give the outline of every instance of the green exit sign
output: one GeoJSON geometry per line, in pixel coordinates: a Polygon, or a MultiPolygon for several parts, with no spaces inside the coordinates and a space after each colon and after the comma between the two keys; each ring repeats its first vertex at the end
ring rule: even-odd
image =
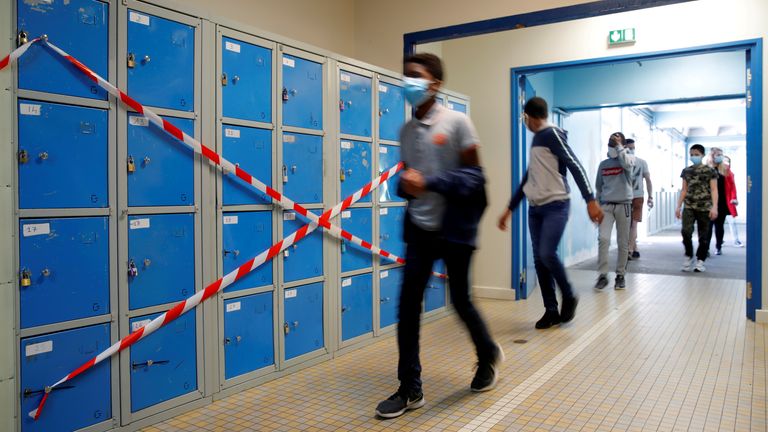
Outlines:
{"type": "Polygon", "coordinates": [[[629,28],[627,29],[613,30],[609,32],[608,39],[608,45],[612,46],[630,44],[636,43],[636,32],[634,28],[629,28]]]}

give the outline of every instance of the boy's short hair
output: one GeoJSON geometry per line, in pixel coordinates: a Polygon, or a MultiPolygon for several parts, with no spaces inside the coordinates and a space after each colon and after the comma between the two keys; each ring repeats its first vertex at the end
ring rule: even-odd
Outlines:
{"type": "Polygon", "coordinates": [[[443,81],[444,74],[442,60],[437,56],[430,53],[416,53],[405,58],[403,64],[414,63],[424,66],[431,75],[436,79],[440,81],[443,81]]]}
{"type": "Polygon", "coordinates": [[[621,132],[615,132],[610,136],[612,137],[616,136],[620,138],[620,144],[623,146],[627,144],[627,141],[624,134],[621,132]]]}
{"type": "Polygon", "coordinates": [[[700,152],[703,156],[706,152],[705,148],[703,145],[699,144],[695,144],[690,147],[689,151],[692,150],[696,150],[700,152]]]}
{"type": "Polygon", "coordinates": [[[548,106],[546,100],[540,97],[533,97],[527,101],[524,107],[524,113],[530,117],[538,119],[546,119],[548,116],[548,106]]]}
{"type": "Polygon", "coordinates": [[[631,144],[635,144],[635,140],[630,138],[627,139],[626,138],[626,143],[627,145],[631,144]]]}

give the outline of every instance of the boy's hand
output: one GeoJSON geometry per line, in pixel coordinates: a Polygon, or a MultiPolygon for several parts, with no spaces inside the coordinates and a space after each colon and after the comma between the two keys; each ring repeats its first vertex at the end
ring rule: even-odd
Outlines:
{"type": "Polygon", "coordinates": [[[593,200],[588,203],[587,209],[590,218],[594,223],[599,225],[602,221],[604,217],[604,214],[597,201],[598,200],[593,200]]]}
{"type": "Polygon", "coordinates": [[[709,214],[710,219],[714,221],[715,220],[716,220],[718,216],[718,212],[716,208],[713,207],[710,211],[709,214]]]}
{"type": "Polygon", "coordinates": [[[676,219],[680,219],[682,218],[681,209],[682,208],[678,207],[675,212],[675,215],[676,219]]]}
{"type": "Polygon", "coordinates": [[[507,209],[500,217],[497,224],[498,228],[502,231],[506,231],[507,229],[507,222],[512,213],[510,209],[507,209]]]}
{"type": "Polygon", "coordinates": [[[651,209],[655,206],[654,205],[653,197],[649,197],[648,200],[647,205],[649,209],[651,209]]]}
{"type": "Polygon", "coordinates": [[[422,195],[426,190],[426,185],[424,177],[420,171],[410,168],[403,172],[400,178],[401,184],[406,193],[415,197],[422,195]]]}

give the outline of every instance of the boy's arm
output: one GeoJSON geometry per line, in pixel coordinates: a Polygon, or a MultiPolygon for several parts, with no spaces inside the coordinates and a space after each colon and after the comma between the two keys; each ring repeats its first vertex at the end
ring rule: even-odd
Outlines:
{"type": "Polygon", "coordinates": [[[589,202],[595,199],[594,194],[587,177],[586,172],[576,156],[566,141],[566,137],[561,135],[558,129],[552,127],[551,132],[555,135],[556,139],[549,149],[561,162],[565,163],[575,180],[585,201],[589,202]]]}
{"type": "Polygon", "coordinates": [[[675,214],[678,219],[681,219],[681,213],[682,205],[687,194],[687,190],[688,186],[687,181],[684,177],[683,180],[682,189],[677,203],[676,210],[675,214]]]}
{"type": "Polygon", "coordinates": [[[601,196],[603,183],[602,178],[602,163],[598,168],[598,170],[595,181],[595,188],[596,192],[595,195],[595,199],[599,201],[601,196]]]}
{"type": "Polygon", "coordinates": [[[717,206],[718,202],[718,195],[717,180],[713,178],[710,181],[711,196],[712,206],[710,212],[710,219],[714,220],[717,218],[718,208],[717,206]]]}

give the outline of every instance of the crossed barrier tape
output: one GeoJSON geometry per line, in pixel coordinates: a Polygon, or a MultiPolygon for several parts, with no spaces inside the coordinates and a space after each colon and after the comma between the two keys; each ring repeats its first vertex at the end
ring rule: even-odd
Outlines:
{"type": "MultiPolygon", "coordinates": [[[[346,240],[373,253],[398,263],[405,263],[403,259],[365,241],[330,223],[329,220],[375,189],[403,168],[402,161],[382,174],[382,175],[318,217],[303,207],[279,193],[198,141],[184,133],[175,126],[144,107],[129,96],[112,85],[79,61],[48,41],[46,36],[41,36],[22,45],[0,61],[0,71],[14,62],[26,52],[31,45],[42,40],[53,50],[71,63],[86,76],[119,100],[142,115],[169,134],[219,166],[228,174],[233,174],[266,195],[283,208],[293,210],[311,222],[275,244],[271,247],[186,300],[178,304],[143,327],[133,332],[51,386],[46,387],[44,395],[38,407],[28,414],[35,419],[39,417],[52,389],[74,378],[105,359],[130,346],[177,318],[271,259],[321,226],[335,237],[346,240]]],[[[433,272],[437,277],[446,278],[443,274],[433,272]]]]}

